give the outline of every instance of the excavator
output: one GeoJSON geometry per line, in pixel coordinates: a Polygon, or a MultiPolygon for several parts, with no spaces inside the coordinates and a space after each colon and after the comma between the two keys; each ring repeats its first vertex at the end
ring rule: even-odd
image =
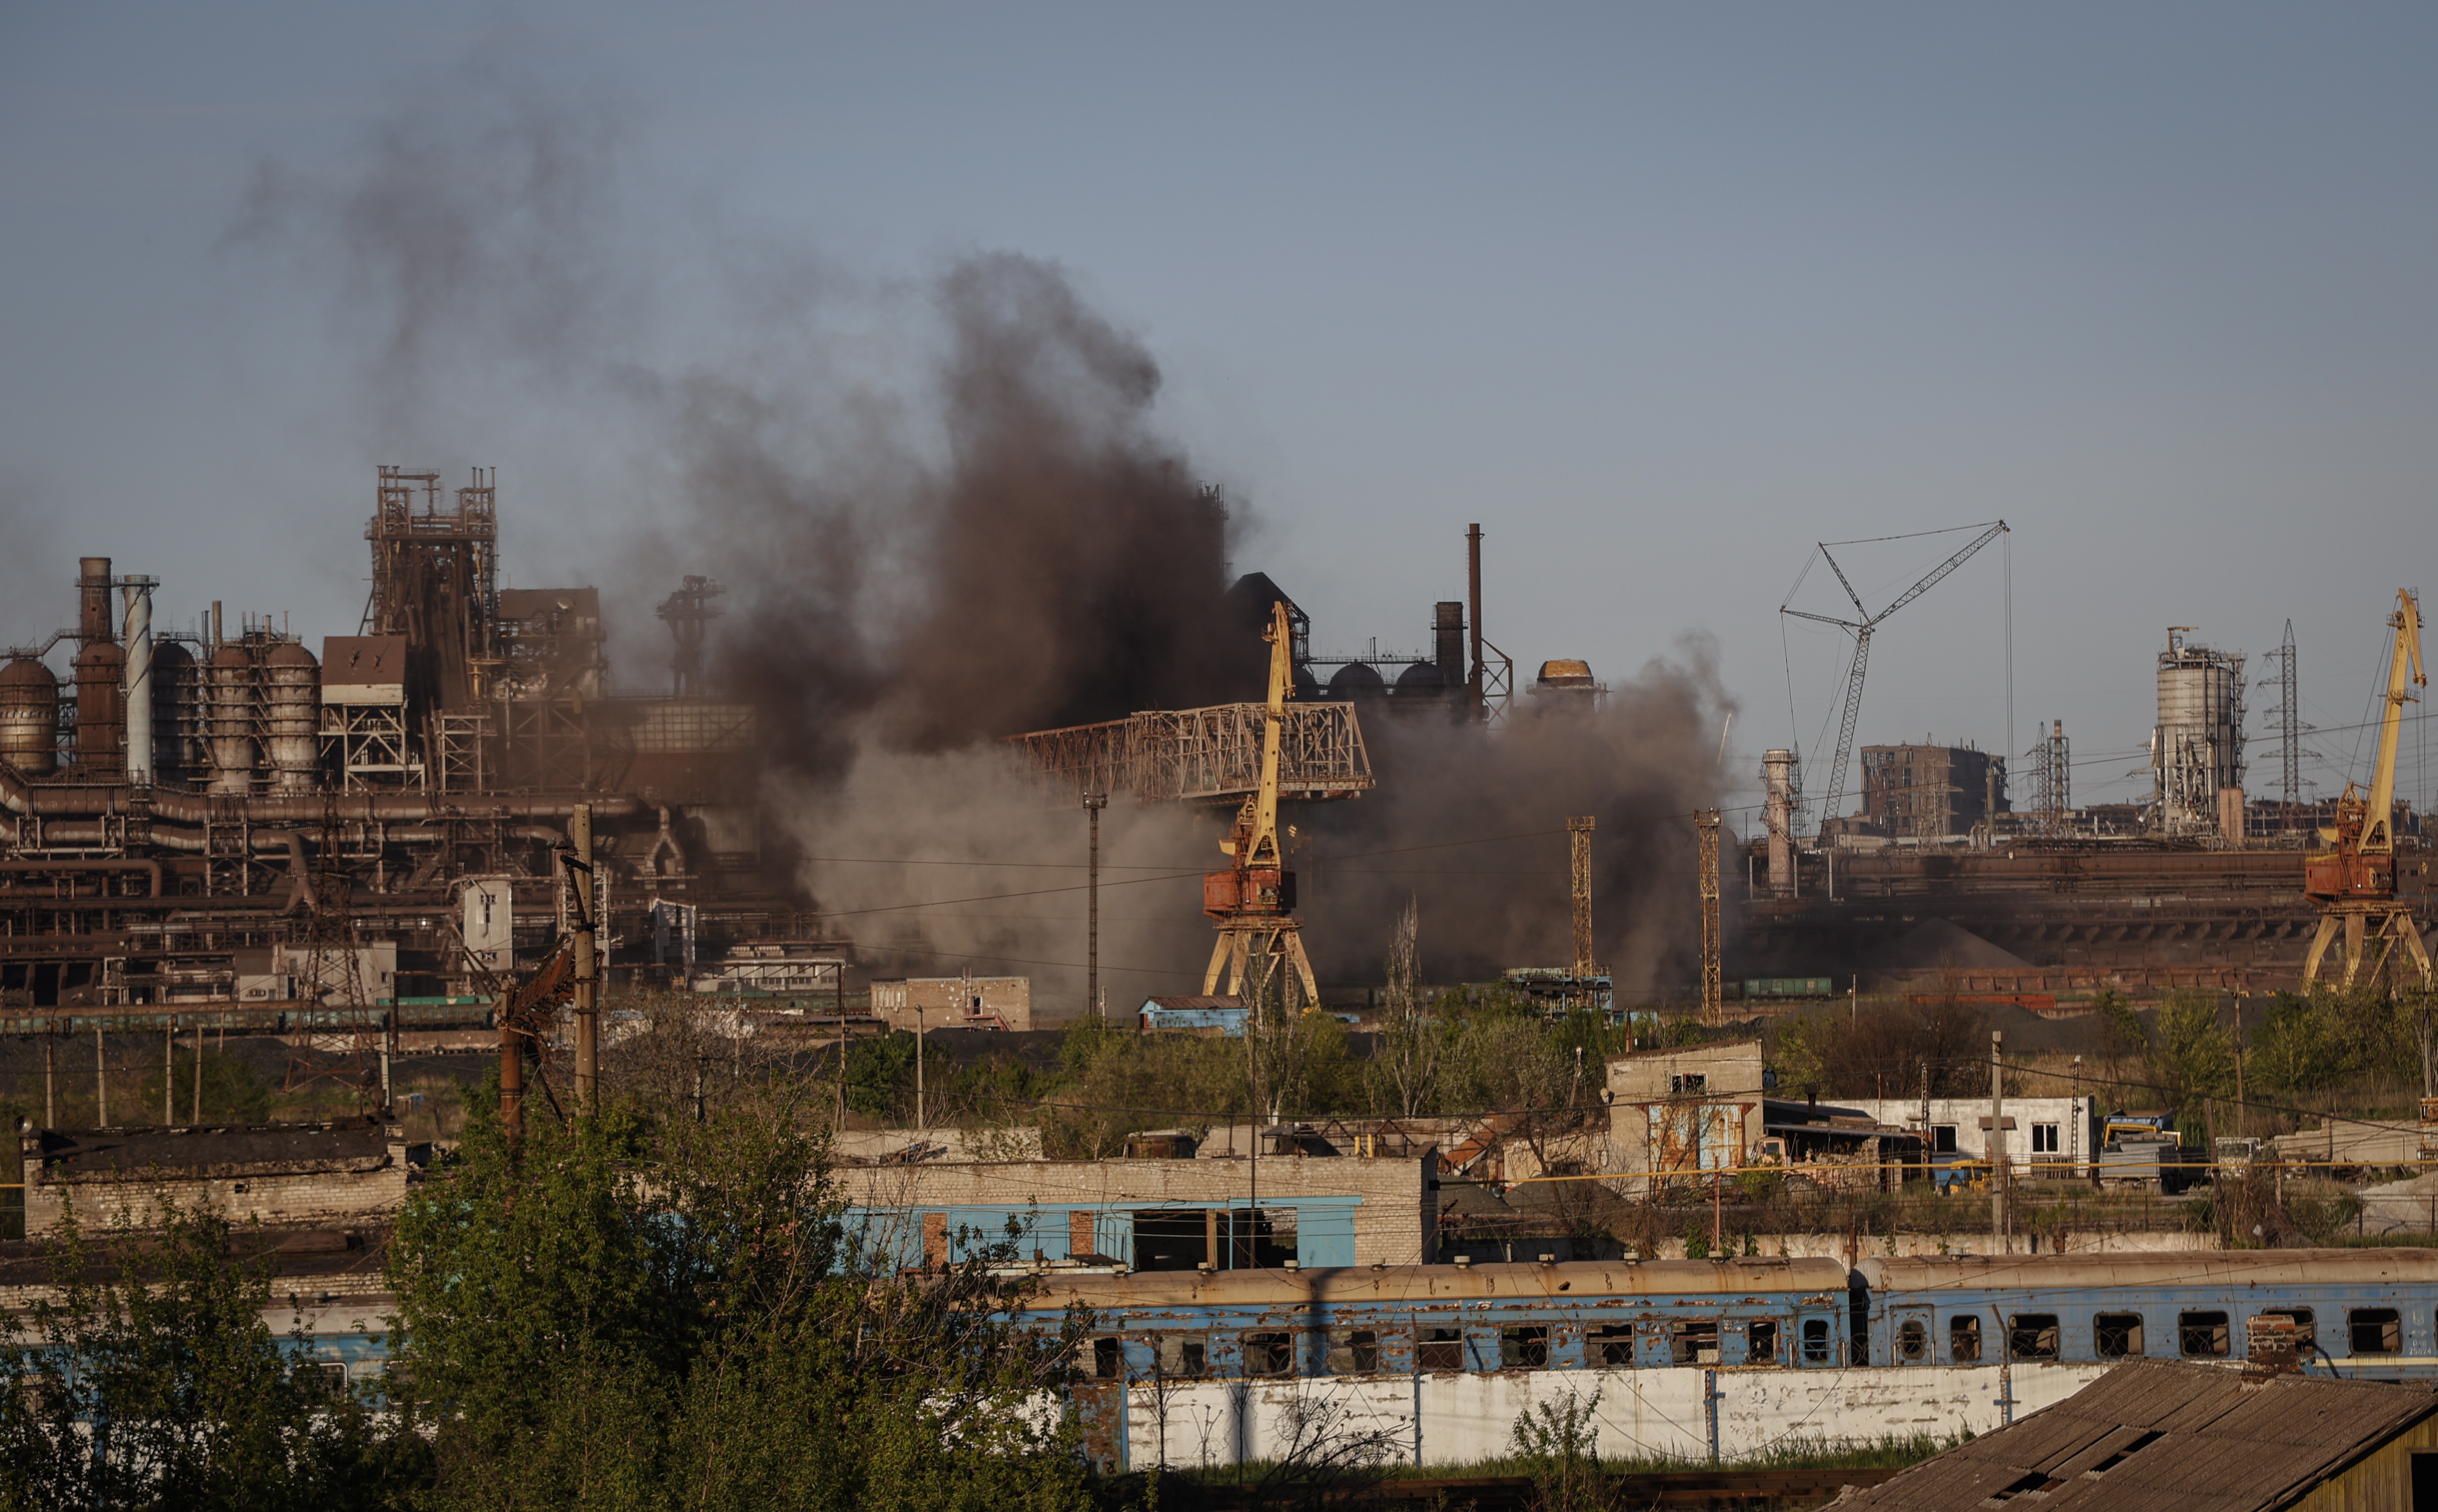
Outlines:
{"type": "Polygon", "coordinates": [[[1295,872],[1286,869],[1278,818],[1284,700],[1293,694],[1292,631],[1286,604],[1274,602],[1271,623],[1263,635],[1271,649],[1260,782],[1255,792],[1245,800],[1231,832],[1219,848],[1233,860],[1230,867],[1205,873],[1205,911],[1220,931],[1205,976],[1204,994],[1217,993],[1224,976],[1228,994],[1242,996],[1249,983],[1257,991],[1281,957],[1291,965],[1307,1008],[1319,1002],[1316,981],[1300,939],[1300,921],[1296,916],[1295,872]]]}
{"type": "Polygon", "coordinates": [[[2301,974],[2305,987],[2317,986],[2325,956],[2341,932],[2343,944],[2340,989],[2379,976],[2398,947],[2417,970],[2422,986],[2430,985],[2433,968],[2409,903],[2399,898],[2393,818],[2396,761],[2404,706],[2427,681],[2419,650],[2421,619],[2413,593],[2399,589],[2396,608],[2388,621],[2394,632],[2375,768],[2366,797],[2350,782],[2336,806],[2336,825],[2318,830],[2320,843],[2333,848],[2306,855],[2304,892],[2321,905],[2321,916],[2301,974]]]}

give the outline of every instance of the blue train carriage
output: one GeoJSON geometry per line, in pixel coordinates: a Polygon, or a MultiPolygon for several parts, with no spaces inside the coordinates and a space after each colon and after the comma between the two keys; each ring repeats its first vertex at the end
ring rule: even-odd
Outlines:
{"type": "MultiPolygon", "coordinates": [[[[1024,1305],[1028,1315],[1053,1327],[1076,1302],[1091,1310],[1097,1324],[1082,1351],[1075,1399],[1089,1456],[1106,1467],[1126,1463],[1127,1395],[1166,1394],[1184,1388],[1335,1380],[1358,1396],[1387,1388],[1409,1404],[1426,1377],[1461,1390],[1467,1378],[1510,1378],[1517,1373],[1630,1369],[1841,1369],[1850,1361],[1858,1320],[1846,1266],[1822,1259],[1745,1259],[1718,1261],[1591,1262],[1041,1275],[1024,1305]]],[[[1263,1457],[1249,1442],[1233,1458],[1263,1457]]]]}
{"type": "Polygon", "coordinates": [[[2136,1357],[2202,1361],[2281,1360],[2288,1350],[2302,1369],[2351,1378],[2395,1380],[2438,1378],[2438,1251],[2392,1248],[2368,1250],[2204,1252],[2047,1257],[1933,1257],[1865,1259],[1857,1266],[1857,1283],[1867,1292],[1869,1361],[1897,1367],[2011,1363],[2108,1364],[2136,1357]]]}

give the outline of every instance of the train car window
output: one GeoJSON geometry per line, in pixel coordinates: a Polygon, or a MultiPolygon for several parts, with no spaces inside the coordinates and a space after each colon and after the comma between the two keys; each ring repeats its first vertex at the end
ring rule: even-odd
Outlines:
{"type": "Polygon", "coordinates": [[[1123,1357],[1121,1340],[1114,1338],[1102,1338],[1092,1341],[1092,1374],[1097,1380],[1118,1380],[1123,1373],[1123,1357]]]}
{"type": "Polygon", "coordinates": [[[2058,1316],[2054,1314],[2021,1313],[2012,1315],[2009,1323],[2007,1345],[2010,1358],[2014,1360],[2053,1360],[2059,1357],[2059,1331],[2058,1316]]]}
{"type": "Polygon", "coordinates": [[[2142,1356],[2145,1352],[2143,1314],[2136,1312],[2095,1314],[2094,1321],[2094,1345],[2097,1358],[2107,1360],[2142,1356]]]}
{"type": "Polygon", "coordinates": [[[1758,1320],[1746,1325],[1747,1345],[1747,1363],[1753,1364],[1771,1364],[1776,1363],[1778,1356],[1778,1324],[1773,1320],[1758,1320]]]}
{"type": "Polygon", "coordinates": [[[1977,1363],[1981,1358],[1981,1334],[1978,1317],[1967,1314],[1951,1316],[1949,1327],[1949,1363],[1959,1364],[1977,1363]]]}
{"type": "Polygon", "coordinates": [[[1292,1373],[1294,1353],[1290,1335],[1284,1332],[1257,1332],[1245,1334],[1242,1341],[1245,1372],[1247,1377],[1281,1377],[1292,1373]]]}
{"type": "Polygon", "coordinates": [[[1327,1358],[1329,1372],[1334,1375],[1373,1374],[1379,1371],[1379,1345],[1376,1332],[1369,1329],[1333,1331],[1327,1358]]]}
{"type": "Polygon", "coordinates": [[[1540,1369],[1547,1366],[1549,1329],[1543,1325],[1503,1328],[1500,1333],[1500,1368],[1540,1369]]]}
{"type": "Polygon", "coordinates": [[[1423,1330],[1416,1347],[1417,1369],[1421,1371],[1458,1371],[1464,1368],[1462,1333],[1457,1328],[1435,1327],[1423,1330]]]}
{"type": "Polygon", "coordinates": [[[2402,1353],[2400,1314],[2394,1309],[2356,1309],[2347,1310],[2351,1353],[2357,1356],[2402,1353]]]}
{"type": "Polygon", "coordinates": [[[1632,1325],[1601,1325],[1592,1328],[1587,1335],[1585,1354],[1587,1363],[1616,1367],[1631,1367],[1634,1362],[1634,1330],[1632,1325]]]}
{"type": "Polygon", "coordinates": [[[1670,1325],[1671,1363],[1678,1365],[1701,1364],[1713,1365],[1719,1363],[1719,1327],[1716,1320],[1676,1320],[1670,1325]]]}
{"type": "Polygon", "coordinates": [[[1160,1375],[1172,1379],[1199,1379],[1206,1373],[1208,1354],[1207,1335],[1163,1334],[1157,1340],[1156,1359],[1160,1375]]]}
{"type": "Polygon", "coordinates": [[[1808,1364],[1827,1364],[1830,1359],[1829,1323],[1823,1319],[1809,1319],[1802,1322],[1801,1330],[1803,1363],[1808,1364]]]}
{"type": "Polygon", "coordinates": [[[1895,1350],[1898,1363],[1907,1364],[1921,1363],[1928,1355],[1928,1329],[1920,1319],[1908,1319],[1900,1325],[1897,1331],[1895,1350]]]}
{"type": "Polygon", "coordinates": [[[2178,1322],[2179,1347],[2182,1354],[2189,1358],[2225,1357],[2230,1351],[2230,1330],[2225,1311],[2180,1311],[2178,1322]]]}
{"type": "Polygon", "coordinates": [[[2264,1308],[2262,1316],[2283,1316],[2292,1320],[2295,1331],[2295,1344],[2299,1351],[2307,1352],[2316,1348],[2315,1315],[2311,1308],[2264,1308]]]}

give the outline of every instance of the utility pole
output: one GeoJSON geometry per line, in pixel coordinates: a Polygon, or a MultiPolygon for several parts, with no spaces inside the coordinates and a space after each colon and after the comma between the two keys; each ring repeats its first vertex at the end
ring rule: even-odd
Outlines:
{"type": "Polygon", "coordinates": [[[1101,1002],[1098,977],[1098,905],[1100,818],[1109,800],[1106,792],[1086,792],[1083,801],[1089,818],[1089,839],[1087,890],[1087,1012],[1097,1011],[1105,1020],[1105,1006],[1101,1002]]]}
{"type": "Polygon", "coordinates": [[[575,804],[571,818],[570,835],[574,850],[570,863],[574,882],[574,916],[571,923],[574,936],[574,1010],[575,1017],[575,1098],[580,1109],[597,1111],[598,1084],[598,1046],[597,952],[592,805],[575,804]]]}
{"type": "Polygon", "coordinates": [[[165,1127],[174,1126],[173,1099],[175,1061],[174,1043],[176,1014],[166,1014],[165,1038],[163,1123],[165,1127]]]}
{"type": "Polygon", "coordinates": [[[96,1020],[96,1052],[97,1113],[97,1127],[109,1127],[107,1102],[106,1071],[103,1029],[100,1021],[96,1020]]]}
{"type": "Polygon", "coordinates": [[[2008,1252],[2007,1174],[2008,1170],[2006,1144],[2004,1137],[2003,1030],[1992,1030],[1990,1059],[1991,1080],[1991,1108],[1988,1150],[1991,1157],[1991,1214],[1993,1249],[2001,1255],[2008,1252]]]}
{"type": "Polygon", "coordinates": [[[56,1020],[44,1037],[45,1059],[44,1063],[45,1129],[57,1128],[55,1086],[57,1040],[58,1036],[56,1020]]]}
{"type": "Polygon", "coordinates": [[[194,1028],[194,1064],[191,1123],[200,1126],[202,1095],[203,1046],[203,1031],[202,1016],[198,1015],[194,1028]]]}
{"type": "Polygon", "coordinates": [[[1702,1020],[1705,1025],[1717,1025],[1723,1017],[1721,968],[1721,897],[1719,876],[1719,834],[1722,817],[1719,810],[1703,810],[1695,817],[1699,835],[1700,865],[1699,884],[1702,924],[1702,1020]]]}
{"type": "Polygon", "coordinates": [[[917,1051],[915,1072],[916,1086],[915,1110],[917,1132],[923,1132],[926,1128],[924,1049],[925,1046],[925,1022],[923,1006],[918,1001],[914,1005],[917,1020],[917,1051]]]}

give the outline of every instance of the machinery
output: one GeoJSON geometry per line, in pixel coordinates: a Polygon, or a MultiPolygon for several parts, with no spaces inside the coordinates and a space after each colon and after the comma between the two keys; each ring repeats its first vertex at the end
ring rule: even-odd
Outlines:
{"type": "Polygon", "coordinates": [[[1980,533],[1875,614],[1867,609],[1828,547],[1858,542],[1817,543],[1817,554],[1828,564],[1860,618],[1852,621],[1781,607],[1780,614],[1837,626],[1851,635],[1853,645],[1826,805],[1822,811],[1824,819],[1837,818],[1856,731],[1872,636],[1882,624],[1965,563],[1981,549],[2009,530],[2003,519],[1979,528],[1980,533]]]}
{"type": "Polygon", "coordinates": [[[1220,846],[1234,864],[1206,874],[1204,911],[1216,922],[1219,933],[1205,976],[1204,994],[1217,993],[1224,975],[1228,994],[1244,996],[1259,992],[1281,960],[1290,963],[1306,1005],[1318,1003],[1318,988],[1300,939],[1300,921],[1295,915],[1295,874],[1287,869],[1278,821],[1281,750],[1286,716],[1285,701],[1293,692],[1293,631],[1286,604],[1277,602],[1264,639],[1271,648],[1259,783],[1244,801],[1229,835],[1220,846]]]}
{"type": "Polygon", "coordinates": [[[2340,987],[2349,988],[2366,976],[2375,978],[2385,969],[2394,949],[2400,945],[2426,987],[2431,980],[2432,965],[2409,905],[2398,899],[2393,818],[2396,761],[2403,707],[2416,696],[2411,690],[2428,683],[2421,661],[2418,604],[2411,590],[2398,590],[2397,607],[2389,622],[2394,633],[2372,782],[2366,799],[2350,782],[2337,807],[2335,826],[2319,830],[2319,839],[2334,849],[2306,855],[2304,892],[2321,905],[2321,917],[2302,970],[2305,985],[2317,984],[2324,956],[2341,929],[2344,944],[2340,987]]]}

